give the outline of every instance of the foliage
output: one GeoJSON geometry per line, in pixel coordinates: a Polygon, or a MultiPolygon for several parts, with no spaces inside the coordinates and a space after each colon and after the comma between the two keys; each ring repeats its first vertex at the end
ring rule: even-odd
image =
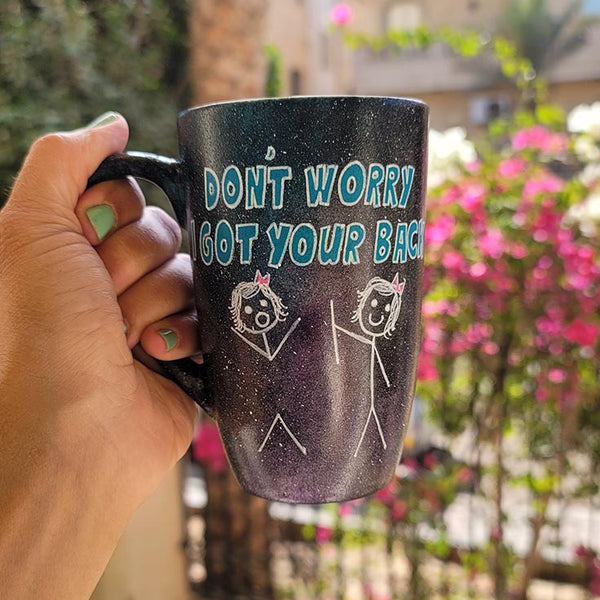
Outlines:
{"type": "Polygon", "coordinates": [[[278,48],[272,44],[266,44],[264,48],[267,58],[267,76],[265,88],[265,93],[266,97],[279,97],[281,94],[282,85],[281,76],[282,67],[281,62],[281,54],[278,48]]]}
{"type": "MultiPolygon", "coordinates": [[[[600,459],[600,421],[597,417],[600,322],[600,240],[587,215],[581,218],[582,207],[594,200],[600,178],[582,179],[575,149],[587,131],[571,136],[534,120],[542,114],[554,123],[557,109],[530,114],[528,124],[523,128],[507,126],[510,143],[497,152],[498,143],[483,144],[476,160],[460,166],[457,159],[445,179],[437,173],[436,187],[429,191],[428,209],[426,285],[427,295],[424,304],[424,338],[419,368],[421,397],[428,399],[432,418],[451,440],[470,427],[480,449],[488,447],[492,458],[485,472],[492,483],[485,495],[495,507],[496,535],[489,553],[498,599],[506,589],[513,569],[505,569],[499,557],[511,555],[502,534],[505,517],[501,499],[507,484],[526,487],[532,500],[532,523],[534,542],[523,572],[539,551],[537,544],[551,498],[566,494],[561,483],[567,471],[580,480],[572,495],[590,492],[589,483],[598,480],[600,459]],[[536,462],[533,471],[519,475],[507,467],[505,457],[509,446],[513,457],[536,462]],[[582,456],[587,467],[581,470],[582,456]]],[[[515,582],[524,598],[528,581],[515,582]]]]}
{"type": "Polygon", "coordinates": [[[114,2],[107,0],[7,0],[0,4],[0,190],[0,203],[32,140],[44,132],[81,126],[107,110],[118,110],[129,120],[132,134],[132,146],[149,151],[176,152],[175,121],[176,111],[187,103],[186,67],[186,39],[188,3],[172,3],[165,0],[114,2]]]}
{"type": "Polygon", "coordinates": [[[518,53],[529,60],[537,73],[541,73],[545,71],[557,62],[582,47],[586,40],[587,29],[589,22],[582,17],[582,0],[572,0],[566,8],[559,14],[555,14],[551,9],[547,0],[510,0],[501,14],[498,32],[513,41],[518,53]]]}

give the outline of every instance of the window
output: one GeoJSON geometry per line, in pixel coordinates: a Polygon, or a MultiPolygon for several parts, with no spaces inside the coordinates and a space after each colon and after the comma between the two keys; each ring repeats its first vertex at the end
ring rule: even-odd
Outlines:
{"type": "Polygon", "coordinates": [[[389,6],[386,17],[385,28],[395,30],[410,30],[414,29],[420,25],[422,20],[421,9],[417,4],[402,2],[394,2],[389,6]]]}
{"type": "Polygon", "coordinates": [[[484,96],[476,96],[469,102],[469,119],[472,124],[480,126],[486,125],[492,120],[509,115],[511,111],[511,103],[507,98],[500,96],[494,96],[490,97],[484,96]]]}

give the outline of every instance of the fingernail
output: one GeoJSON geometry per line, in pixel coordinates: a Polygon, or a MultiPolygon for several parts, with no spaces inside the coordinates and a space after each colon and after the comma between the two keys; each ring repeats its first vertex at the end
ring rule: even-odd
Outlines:
{"type": "Polygon", "coordinates": [[[112,111],[104,113],[88,124],[87,128],[95,128],[102,127],[111,123],[118,119],[118,114],[112,111]]]}
{"type": "Polygon", "coordinates": [[[86,215],[90,223],[94,229],[99,240],[103,239],[113,227],[115,222],[115,215],[110,205],[102,204],[101,205],[93,206],[86,210],[86,215]]]}
{"type": "Polygon", "coordinates": [[[176,333],[170,329],[162,329],[157,331],[162,338],[165,342],[167,352],[171,350],[176,346],[178,341],[176,333]]]}

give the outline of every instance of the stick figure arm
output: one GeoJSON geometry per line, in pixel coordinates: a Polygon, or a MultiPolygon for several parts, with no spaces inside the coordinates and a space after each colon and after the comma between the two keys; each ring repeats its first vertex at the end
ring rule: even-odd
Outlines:
{"type": "Polygon", "coordinates": [[[382,373],[388,388],[390,387],[390,382],[384,367],[380,356],[376,346],[374,343],[374,348],[376,357],[382,373]]]}
{"type": "Polygon", "coordinates": [[[350,331],[341,327],[336,324],[333,326],[338,330],[359,341],[366,344],[370,345],[372,342],[371,340],[365,337],[350,331]]]}
{"type": "Polygon", "coordinates": [[[279,344],[277,348],[273,354],[271,355],[270,360],[273,360],[277,355],[291,334],[295,329],[298,325],[301,319],[302,318],[298,318],[292,325],[279,344]]]}
{"type": "Polygon", "coordinates": [[[237,330],[231,326],[231,330],[235,333],[248,345],[260,354],[270,360],[272,359],[269,354],[263,349],[258,346],[249,340],[241,333],[237,330]]]}

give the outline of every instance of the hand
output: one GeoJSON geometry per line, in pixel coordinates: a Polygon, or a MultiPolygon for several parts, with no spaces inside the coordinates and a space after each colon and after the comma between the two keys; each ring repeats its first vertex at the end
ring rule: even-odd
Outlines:
{"type": "Polygon", "coordinates": [[[112,113],[95,127],[42,137],[31,149],[0,218],[0,544],[0,578],[3,594],[11,598],[84,598],[90,595],[129,517],[190,446],[197,407],[180,389],[133,358],[132,349],[139,341],[148,355],[165,360],[197,354],[190,259],[177,253],[181,235],[175,222],[159,209],[145,208],[142,194],[134,180],[106,182],[86,191],[87,180],[104,158],[125,148],[128,132],[125,119],[112,113]]]}

